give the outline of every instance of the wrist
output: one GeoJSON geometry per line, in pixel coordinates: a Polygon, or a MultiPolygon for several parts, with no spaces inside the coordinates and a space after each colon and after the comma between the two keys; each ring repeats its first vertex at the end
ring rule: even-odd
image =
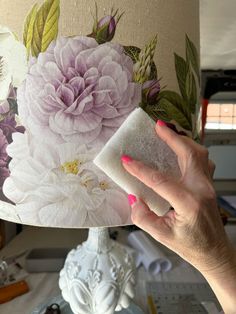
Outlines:
{"type": "Polygon", "coordinates": [[[208,282],[214,292],[224,311],[224,313],[231,314],[235,313],[236,303],[235,295],[236,289],[236,250],[232,246],[229,250],[224,252],[221,258],[219,263],[214,265],[214,267],[208,269],[204,268],[200,270],[202,274],[208,282]]]}
{"type": "Polygon", "coordinates": [[[230,274],[231,272],[236,273],[236,250],[233,246],[228,240],[227,242],[215,248],[210,252],[203,257],[194,266],[206,277],[212,276],[213,277],[223,277],[227,275],[225,274],[230,274]]]}

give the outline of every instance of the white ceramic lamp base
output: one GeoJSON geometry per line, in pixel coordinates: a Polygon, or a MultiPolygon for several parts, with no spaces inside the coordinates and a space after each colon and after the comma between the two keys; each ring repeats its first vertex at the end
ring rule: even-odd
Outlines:
{"type": "Polygon", "coordinates": [[[91,228],[89,231],[88,239],[81,245],[74,249],[68,254],[64,267],[60,273],[59,285],[62,291],[62,296],[70,305],[73,312],[77,314],[112,314],[116,311],[129,307],[131,300],[134,296],[135,274],[135,265],[133,259],[124,247],[116,242],[110,239],[109,235],[108,228],[91,228]]]}

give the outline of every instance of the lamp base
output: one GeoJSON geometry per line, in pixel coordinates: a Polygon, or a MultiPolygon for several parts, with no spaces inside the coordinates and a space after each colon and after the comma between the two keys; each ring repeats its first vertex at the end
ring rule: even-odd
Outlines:
{"type": "MultiPolygon", "coordinates": [[[[73,313],[70,307],[69,303],[68,303],[60,296],[58,296],[47,300],[49,301],[42,304],[40,304],[36,309],[35,308],[31,314],[44,314],[46,310],[46,308],[52,304],[57,304],[60,306],[60,310],[61,314],[73,314],[73,313]]],[[[122,309],[121,311],[115,313],[118,314],[145,314],[138,306],[131,302],[130,306],[126,309],[122,309]]]]}
{"type": "Polygon", "coordinates": [[[129,307],[131,300],[134,296],[135,276],[136,269],[133,258],[127,251],[125,247],[110,239],[109,235],[108,228],[90,228],[88,239],[81,245],[71,251],[66,258],[65,264],[60,273],[59,285],[61,289],[64,300],[69,303],[74,314],[112,314],[121,310],[129,307]]]}

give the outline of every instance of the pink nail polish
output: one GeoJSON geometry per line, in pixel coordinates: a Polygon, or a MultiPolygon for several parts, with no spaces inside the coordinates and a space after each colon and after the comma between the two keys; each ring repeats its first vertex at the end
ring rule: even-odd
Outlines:
{"type": "Polygon", "coordinates": [[[163,126],[167,126],[167,123],[161,120],[158,120],[157,123],[158,126],[162,127],[163,126]]]}
{"type": "Polygon", "coordinates": [[[161,120],[158,120],[157,123],[158,126],[162,126],[164,125],[168,127],[170,129],[176,133],[180,135],[187,136],[187,134],[183,131],[178,131],[175,125],[171,123],[165,122],[161,120]]]}
{"type": "Polygon", "coordinates": [[[137,202],[137,200],[136,196],[135,196],[131,194],[130,195],[129,193],[128,198],[129,203],[131,206],[137,202]]]}
{"type": "Polygon", "coordinates": [[[121,161],[124,163],[128,163],[132,161],[133,160],[130,156],[126,155],[124,155],[121,157],[121,161]]]}

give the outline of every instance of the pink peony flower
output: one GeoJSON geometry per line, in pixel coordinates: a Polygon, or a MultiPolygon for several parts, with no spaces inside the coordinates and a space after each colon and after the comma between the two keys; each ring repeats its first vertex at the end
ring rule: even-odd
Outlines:
{"type": "Polygon", "coordinates": [[[18,105],[20,119],[25,127],[40,140],[53,143],[74,142],[82,144],[100,144],[104,145],[119,127],[129,114],[141,102],[141,85],[132,81],[133,73],[133,62],[124,52],[123,47],[117,44],[107,43],[100,45],[93,38],[85,37],[64,38],[60,37],[57,41],[53,42],[45,52],[40,54],[38,59],[32,59],[28,75],[22,86],[18,90],[18,105]]]}

